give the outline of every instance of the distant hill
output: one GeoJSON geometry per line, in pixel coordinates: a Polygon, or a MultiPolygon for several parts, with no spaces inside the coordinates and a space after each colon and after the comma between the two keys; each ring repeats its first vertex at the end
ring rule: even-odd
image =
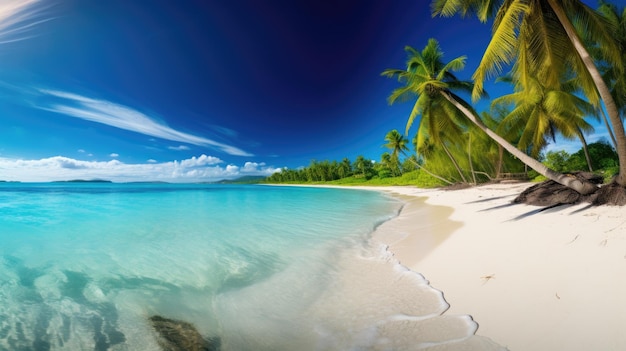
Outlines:
{"type": "Polygon", "coordinates": [[[239,178],[231,179],[224,179],[213,183],[220,184],[257,184],[261,182],[263,180],[267,178],[268,177],[262,176],[244,176],[239,178]]]}
{"type": "Polygon", "coordinates": [[[90,180],[78,179],[73,179],[75,180],[54,181],[52,182],[55,183],[111,183],[113,182],[109,180],[95,179],[90,180]]]}
{"type": "Polygon", "coordinates": [[[126,182],[126,184],[170,184],[169,182],[161,181],[132,181],[130,182],[126,182]]]}

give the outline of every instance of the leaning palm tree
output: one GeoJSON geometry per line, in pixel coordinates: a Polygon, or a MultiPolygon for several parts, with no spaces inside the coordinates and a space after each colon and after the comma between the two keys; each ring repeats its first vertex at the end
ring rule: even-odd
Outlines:
{"type": "Polygon", "coordinates": [[[612,25],[592,9],[579,0],[434,0],[432,4],[433,14],[446,16],[476,14],[482,22],[493,19],[493,36],[473,77],[475,81],[474,99],[478,98],[485,79],[502,72],[501,68],[523,57],[532,67],[529,72],[535,77],[551,87],[557,84],[567,70],[572,70],[579,78],[581,88],[588,100],[598,108],[603,101],[616,138],[616,147],[620,163],[620,171],[615,180],[620,186],[626,186],[626,136],[617,106],[592,57],[583,44],[582,38],[588,41],[596,42],[603,53],[603,58],[617,67],[621,71],[623,67],[620,57],[620,49],[614,38],[612,25]]]}
{"type": "MultiPolygon", "coordinates": [[[[619,9],[616,5],[607,3],[601,0],[599,2],[598,11],[611,25],[614,30],[614,35],[621,49],[621,58],[622,68],[626,66],[626,7],[619,9]]],[[[604,81],[610,84],[612,96],[619,110],[622,114],[626,114],[626,76],[620,66],[609,63],[605,63],[602,68],[604,81]]],[[[592,46],[590,49],[597,57],[601,57],[601,46],[592,46]]],[[[616,144],[614,136],[610,134],[614,144],[616,144]]]]}
{"type": "MultiPolygon", "coordinates": [[[[626,112],[626,75],[623,70],[626,66],[626,50],[621,49],[621,65],[614,65],[604,60],[599,61],[599,68],[602,72],[602,78],[611,88],[611,93],[620,112],[624,115],[626,112]]],[[[599,3],[598,11],[611,25],[614,31],[613,37],[617,40],[619,47],[626,48],[626,8],[620,9],[616,6],[600,0],[599,3]]],[[[614,134],[610,127],[604,110],[600,109],[610,138],[613,143],[613,147],[617,147],[617,142],[614,134]]],[[[588,48],[595,58],[602,58],[602,47],[598,45],[592,45],[588,48]]]]}
{"type": "Polygon", "coordinates": [[[455,59],[446,64],[443,63],[443,54],[436,39],[430,39],[426,47],[421,53],[415,50],[411,51],[412,57],[409,61],[406,70],[386,70],[382,74],[389,77],[396,77],[403,85],[392,93],[389,101],[394,101],[398,97],[405,96],[410,93],[415,94],[417,99],[408,121],[409,126],[421,111],[419,107],[424,105],[422,100],[429,100],[446,101],[451,108],[457,109],[468,119],[504,148],[527,165],[548,178],[573,189],[583,194],[591,193],[597,190],[596,186],[554,171],[550,169],[538,161],[519,150],[505,139],[485,126],[470,106],[451,90],[461,85],[468,86],[468,82],[460,82],[451,72],[463,69],[466,61],[464,56],[455,59]],[[435,70],[427,69],[435,66],[435,70]]]}

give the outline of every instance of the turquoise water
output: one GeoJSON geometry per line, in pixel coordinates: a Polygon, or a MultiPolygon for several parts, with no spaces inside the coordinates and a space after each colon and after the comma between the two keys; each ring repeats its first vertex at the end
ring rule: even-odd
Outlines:
{"type": "Polygon", "coordinates": [[[367,241],[376,226],[397,214],[401,203],[376,192],[315,188],[215,185],[61,183],[40,184],[2,183],[0,187],[0,350],[156,350],[155,336],[146,319],[156,314],[193,323],[204,336],[222,338],[222,350],[290,350],[297,341],[300,350],[326,349],[328,332],[323,319],[316,320],[311,306],[324,306],[332,311],[332,303],[320,302],[342,273],[338,261],[346,254],[362,256],[367,249],[367,241]]]}

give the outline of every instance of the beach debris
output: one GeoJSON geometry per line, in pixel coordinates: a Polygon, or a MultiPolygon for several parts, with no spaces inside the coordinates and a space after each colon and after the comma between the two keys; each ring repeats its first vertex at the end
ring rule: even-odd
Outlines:
{"type": "Polygon", "coordinates": [[[481,278],[483,281],[483,285],[487,283],[489,280],[494,279],[495,279],[495,272],[494,274],[486,275],[481,277],[481,278]]]}
{"type": "Polygon", "coordinates": [[[215,337],[206,339],[199,333],[193,324],[178,320],[171,319],[156,315],[149,318],[153,328],[157,333],[157,342],[163,351],[219,351],[221,346],[221,342],[219,338],[215,337]]]}
{"type": "Polygon", "coordinates": [[[555,293],[556,298],[560,300],[561,299],[559,295],[557,294],[559,293],[555,293]]]}
{"type": "Polygon", "coordinates": [[[577,235],[569,242],[566,244],[568,245],[572,243],[578,239],[580,235],[579,233],[578,235],[577,235]]]}

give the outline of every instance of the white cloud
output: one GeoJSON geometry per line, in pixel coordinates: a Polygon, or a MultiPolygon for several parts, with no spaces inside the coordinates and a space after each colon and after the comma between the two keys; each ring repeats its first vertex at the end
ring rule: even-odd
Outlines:
{"type": "Polygon", "coordinates": [[[203,181],[215,181],[223,179],[230,179],[245,175],[264,175],[268,176],[280,169],[268,166],[263,163],[247,162],[241,167],[233,164],[225,165],[220,165],[224,161],[212,156],[203,155],[182,160],[158,163],[154,160],[149,160],[145,163],[139,164],[127,164],[118,160],[102,161],[87,161],[58,156],[35,160],[0,158],[0,172],[3,180],[33,182],[43,182],[59,180],[84,179],[106,179],[117,182],[138,181],[196,182],[203,181]]]}
{"type": "Polygon", "coordinates": [[[84,153],[87,152],[83,149],[79,149],[78,152],[80,153],[84,153]]]}
{"type": "Polygon", "coordinates": [[[247,162],[246,162],[241,170],[244,173],[252,173],[256,172],[266,166],[266,164],[265,163],[247,162]]]}
{"type": "Polygon", "coordinates": [[[178,145],[180,146],[169,146],[168,149],[178,151],[190,150],[191,149],[187,146],[183,145],[178,145]]]}
{"type": "Polygon", "coordinates": [[[153,159],[148,159],[147,162],[150,163],[157,163],[157,161],[153,159]]]}
{"type": "Polygon", "coordinates": [[[111,153],[109,156],[113,158],[115,158],[119,157],[119,154],[115,153],[111,153]]]}
{"type": "MultiPolygon", "coordinates": [[[[195,156],[189,159],[184,160],[180,161],[181,166],[187,168],[218,164],[223,162],[222,160],[216,157],[211,156],[207,156],[203,154],[203,155],[200,156],[196,158],[195,156]]],[[[176,162],[178,161],[173,161],[176,162]]]]}
{"type": "Polygon", "coordinates": [[[103,100],[95,99],[72,93],[55,90],[39,89],[40,92],[48,96],[57,98],[60,102],[39,108],[46,110],[86,120],[104,124],[118,128],[168,140],[183,142],[200,146],[212,147],[231,155],[242,156],[251,156],[253,155],[236,147],[179,131],[158,122],[143,113],[126,106],[103,100]]]}

